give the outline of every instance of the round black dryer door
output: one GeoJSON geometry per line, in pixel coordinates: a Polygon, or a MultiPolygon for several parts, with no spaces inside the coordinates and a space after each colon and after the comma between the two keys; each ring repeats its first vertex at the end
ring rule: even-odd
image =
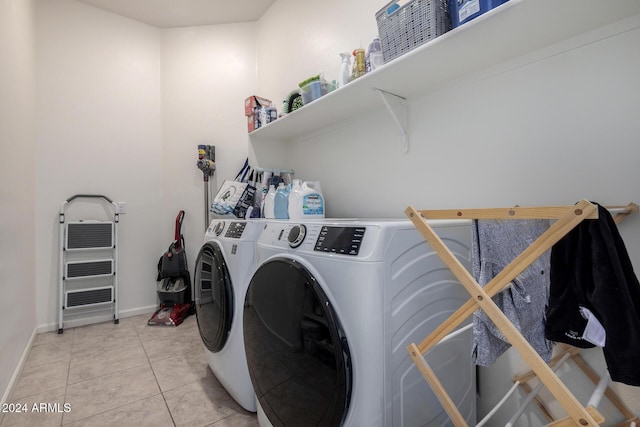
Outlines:
{"type": "Polygon", "coordinates": [[[267,261],[257,269],[249,285],[243,313],[243,327],[245,348],[251,380],[260,404],[273,426],[340,426],[346,417],[350,402],[352,383],[351,359],[346,337],[334,310],[318,282],[305,267],[295,260],[283,257],[267,261]]]}
{"type": "Polygon", "coordinates": [[[234,306],[233,288],[229,272],[222,252],[218,244],[214,242],[208,242],[201,248],[196,261],[194,285],[195,289],[195,303],[197,320],[199,331],[206,348],[212,352],[219,352],[226,343],[232,322],[234,306]]]}

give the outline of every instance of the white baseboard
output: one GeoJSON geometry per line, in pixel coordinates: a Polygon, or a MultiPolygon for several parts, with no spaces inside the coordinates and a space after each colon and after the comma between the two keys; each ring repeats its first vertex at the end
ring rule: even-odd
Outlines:
{"type": "MultiPolygon", "coordinates": [[[[36,327],[32,332],[29,340],[25,348],[22,353],[17,365],[4,393],[0,402],[0,406],[1,405],[9,401],[12,392],[23,370],[25,363],[38,333],[38,328],[36,327]]],[[[2,424],[2,419],[4,414],[0,411],[0,424],[2,424]]]]}
{"type": "MultiPolygon", "coordinates": [[[[94,316],[78,319],[72,319],[64,322],[64,328],[70,328],[82,326],[94,323],[103,322],[113,320],[113,314],[102,314],[104,315],[94,316]]],[[[125,310],[120,310],[118,317],[120,319],[131,317],[139,315],[153,313],[159,308],[157,304],[156,305],[148,306],[125,310]]],[[[57,322],[37,326],[37,333],[42,333],[56,331],[58,328],[58,323],[57,322]]]]}
{"type": "Polygon", "coordinates": [[[131,317],[139,315],[152,313],[159,309],[159,305],[157,303],[156,305],[152,305],[144,307],[135,308],[135,309],[124,310],[120,311],[120,317],[123,318],[131,317]]]}

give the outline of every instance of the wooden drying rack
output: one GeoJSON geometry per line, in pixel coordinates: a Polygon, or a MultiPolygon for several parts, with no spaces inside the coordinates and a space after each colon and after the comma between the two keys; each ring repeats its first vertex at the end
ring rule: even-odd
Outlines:
{"type": "MultiPolygon", "coordinates": [[[[491,298],[502,290],[531,264],[585,219],[598,219],[598,206],[583,199],[574,206],[522,207],[455,210],[417,210],[410,205],[404,212],[472,297],[419,344],[412,343],[406,348],[410,356],[432,389],[456,427],[468,425],[465,420],[433,371],[424,359],[424,354],[450,334],[478,308],[482,309],[518,352],[533,372],[568,413],[568,417],[549,424],[555,426],[596,427],[605,420],[594,406],[583,407],[550,367],[538,354],[494,302],[491,298]],[[426,221],[432,219],[551,219],[556,220],[550,227],[488,283],[482,287],[436,234],[426,221]]],[[[614,214],[614,221],[619,222],[631,213],[638,213],[638,205],[631,203],[625,206],[606,207],[614,214]]]]}
{"type": "MultiPolygon", "coordinates": [[[[561,348],[557,355],[548,363],[554,370],[564,362],[570,360],[581,369],[587,378],[593,382],[597,387],[601,387],[600,392],[600,398],[603,394],[623,416],[624,420],[617,425],[617,427],[627,427],[640,426],[640,420],[625,404],[613,390],[609,387],[608,383],[610,379],[607,374],[606,383],[602,384],[603,380],[587,363],[579,354],[582,349],[566,344],[560,344],[561,348]]],[[[537,405],[543,416],[547,419],[548,423],[552,423],[554,419],[546,405],[537,395],[539,383],[534,390],[529,386],[528,381],[536,377],[533,371],[528,372],[514,377],[514,383],[523,389],[527,394],[526,402],[533,402],[537,405]]]]}

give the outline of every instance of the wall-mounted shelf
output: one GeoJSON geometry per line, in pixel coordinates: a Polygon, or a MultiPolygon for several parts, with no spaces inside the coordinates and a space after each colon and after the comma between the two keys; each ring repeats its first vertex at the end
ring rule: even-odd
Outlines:
{"type": "Polygon", "coordinates": [[[640,15],[640,0],[617,0],[613,1],[591,0],[511,0],[501,6],[453,30],[386,64],[382,67],[279,119],[251,133],[250,140],[254,145],[263,141],[289,142],[313,133],[338,122],[354,118],[374,109],[385,108],[375,88],[409,100],[414,99],[447,83],[494,65],[523,55],[635,15],[640,15]]]}

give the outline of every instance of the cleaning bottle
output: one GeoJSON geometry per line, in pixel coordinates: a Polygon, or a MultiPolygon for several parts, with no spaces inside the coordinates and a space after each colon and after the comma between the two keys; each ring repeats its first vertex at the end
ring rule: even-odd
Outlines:
{"type": "Polygon", "coordinates": [[[379,37],[375,37],[371,43],[368,48],[367,54],[366,66],[367,64],[367,72],[373,71],[378,68],[384,64],[383,55],[382,51],[381,44],[379,37]]]}
{"type": "Polygon", "coordinates": [[[365,54],[365,50],[362,48],[357,48],[351,53],[355,57],[352,69],[351,80],[352,81],[362,76],[366,73],[365,54]]]}
{"type": "Polygon", "coordinates": [[[325,206],[324,199],[319,182],[309,181],[302,183],[299,179],[295,179],[289,197],[289,218],[293,219],[316,218],[325,218],[325,206]]]}
{"type": "Polygon", "coordinates": [[[265,198],[264,207],[264,218],[272,219],[275,218],[274,205],[275,201],[276,189],[274,185],[270,185],[267,194],[265,198]]]}
{"type": "Polygon", "coordinates": [[[274,213],[276,219],[289,219],[288,211],[289,195],[291,187],[281,182],[279,185],[274,198],[274,213]]]}
{"type": "Polygon", "coordinates": [[[338,87],[342,87],[347,84],[350,80],[350,76],[351,62],[350,64],[351,54],[348,52],[341,52],[340,55],[342,60],[339,78],[338,81],[338,87]]]}
{"type": "Polygon", "coordinates": [[[302,207],[302,203],[301,186],[302,181],[299,179],[293,179],[291,191],[289,195],[288,211],[288,215],[290,219],[303,219],[302,207]]]}

